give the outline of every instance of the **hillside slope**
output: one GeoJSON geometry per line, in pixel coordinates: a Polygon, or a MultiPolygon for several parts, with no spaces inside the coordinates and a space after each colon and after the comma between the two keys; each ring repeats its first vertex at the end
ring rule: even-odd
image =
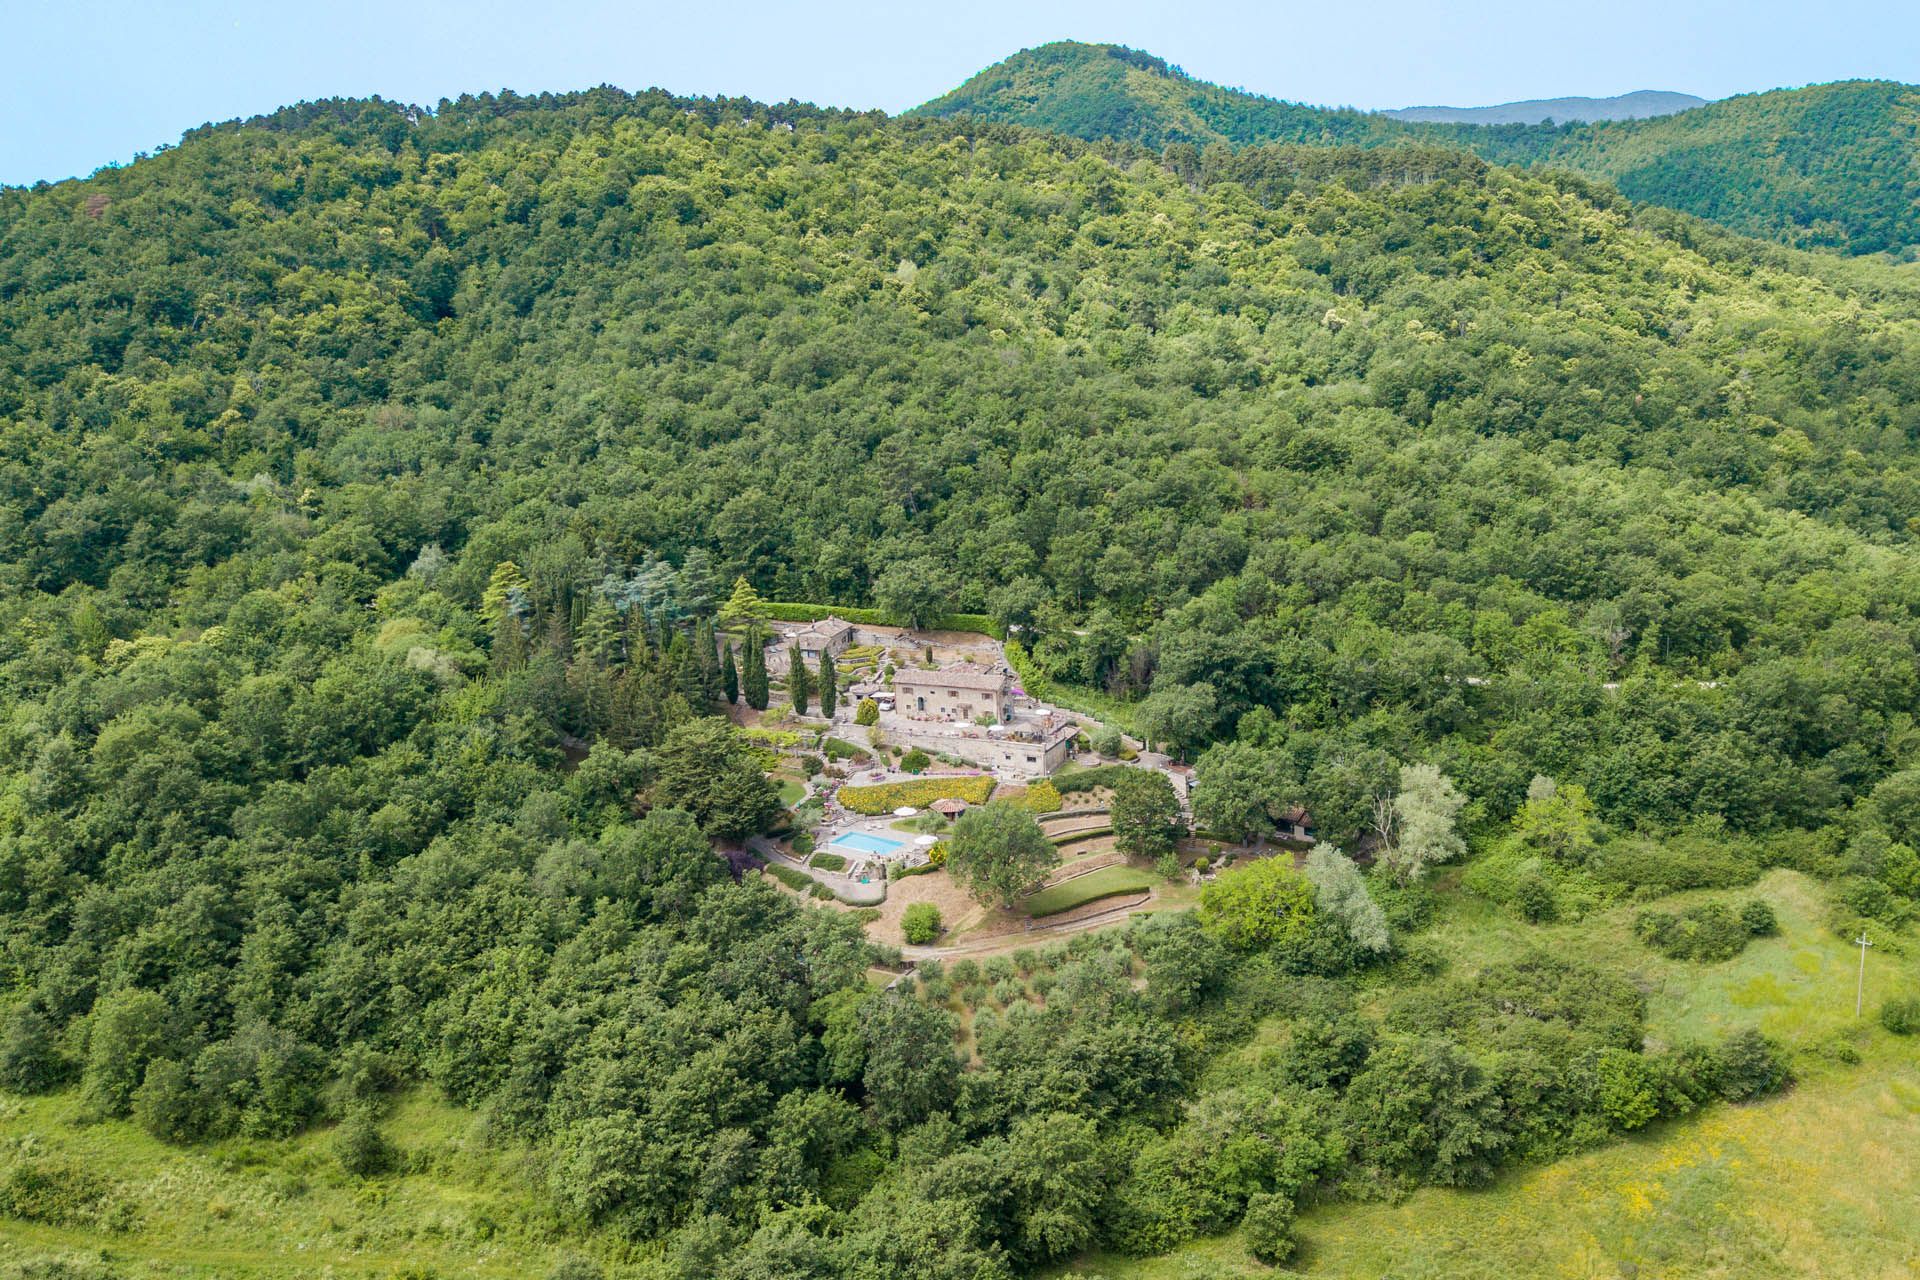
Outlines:
{"type": "Polygon", "coordinates": [[[1060,43],[1020,52],[917,110],[937,117],[964,114],[1065,132],[1083,138],[1120,138],[1158,149],[1171,142],[1244,146],[1278,141],[1373,146],[1418,143],[1465,147],[1496,162],[1564,166],[1615,182],[1632,198],[1713,219],[1736,230],[1800,246],[1860,253],[1903,251],[1920,243],[1920,98],[1913,87],[1887,82],[1848,82],[1730,98],[1660,118],[1563,125],[1420,124],[1375,114],[1287,103],[1198,81],[1150,55],[1112,46],[1060,43]]]}
{"type": "MultiPolygon", "coordinates": [[[[1710,1028],[1684,1059],[1649,1043],[1644,986],[1552,947],[1535,923],[1682,888],[1730,889],[1780,861],[1833,880],[1840,927],[1882,929],[1915,911],[1920,680],[1920,291],[1903,271],[1753,242],[1570,175],[1503,169],[1457,149],[1275,146],[1162,155],[975,120],[903,119],[605,89],[558,98],[466,98],[425,117],[379,101],[328,101],[197,132],[167,152],[80,182],[0,193],[0,1089],[71,1092],[39,1115],[129,1117],[156,1141],[283,1150],[289,1170],[234,1207],[215,1168],[189,1201],[261,1238],[277,1204],[319,1190],[304,1223],[328,1251],[404,1247],[394,1213],[342,1226],[329,1206],[356,1196],[416,1204],[431,1259],[589,1241],[623,1280],[769,1276],[1008,1280],[1099,1246],[1152,1254],[1247,1218],[1276,1246],[1298,1201],[1469,1183],[1779,1084],[1773,1048],[1710,1028]],[[1445,770],[1484,898],[1520,935],[1512,955],[1479,967],[1404,942],[1436,918],[1428,889],[1325,860],[1344,887],[1327,900],[1275,860],[1231,873],[1269,880],[1228,933],[1186,914],[881,996],[853,915],[811,908],[712,855],[780,818],[760,753],[722,717],[710,619],[740,576],[770,599],[876,605],[903,619],[962,609],[1020,625],[1038,677],[1102,689],[1210,778],[1254,787],[1240,830],[1305,804],[1324,839],[1357,849],[1411,765],[1445,770]],[[476,1140],[527,1151],[508,1168],[435,1144],[478,1183],[514,1178],[511,1195],[429,1194],[405,1141],[407,1083],[487,1121],[476,1140]],[[1207,1078],[1255,1033],[1328,1055],[1207,1078]],[[1624,1108],[1593,1080],[1597,1062],[1634,1087],[1624,1108]]],[[[108,1129],[0,1150],[0,1212],[63,1252],[183,1202],[142,1160],[75,1168],[108,1129]]],[[[195,1247],[163,1220],[167,1264],[195,1247]]]]}

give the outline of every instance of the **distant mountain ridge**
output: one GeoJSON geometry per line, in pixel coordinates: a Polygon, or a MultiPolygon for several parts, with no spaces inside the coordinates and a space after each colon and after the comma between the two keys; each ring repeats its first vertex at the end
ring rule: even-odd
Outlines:
{"type": "Polygon", "coordinates": [[[1489,125],[1588,122],[1647,119],[1667,116],[1706,105],[1709,100],[1687,93],[1653,90],[1643,90],[1602,98],[1578,96],[1525,100],[1481,107],[1415,106],[1379,113],[1404,122],[1489,125]]]}
{"type": "Polygon", "coordinates": [[[1369,147],[1419,144],[1464,148],[1500,165],[1550,165],[1610,181],[1630,198],[1711,219],[1736,231],[1801,247],[1850,253],[1911,253],[1920,243],[1920,88],[1889,81],[1850,81],[1730,97],[1659,117],[1578,123],[1434,123],[1396,119],[1392,114],[1291,103],[1198,80],[1159,57],[1121,46],[1060,42],[1020,51],[911,113],[936,116],[968,115],[1064,133],[1085,139],[1133,141],[1159,151],[1174,143],[1244,147],[1274,143],[1369,147]]]}

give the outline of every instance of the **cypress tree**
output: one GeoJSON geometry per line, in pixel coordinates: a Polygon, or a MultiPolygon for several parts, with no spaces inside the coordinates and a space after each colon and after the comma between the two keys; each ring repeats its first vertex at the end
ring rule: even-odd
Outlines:
{"type": "Polygon", "coordinates": [[[705,703],[705,688],[698,661],[685,633],[675,633],[668,649],[672,687],[685,698],[689,706],[697,712],[705,703]]]}
{"type": "Polygon", "coordinates": [[[838,703],[837,669],[830,653],[822,652],[818,673],[818,693],[821,715],[829,719],[834,716],[838,703]]]}
{"type": "Polygon", "coordinates": [[[704,698],[707,703],[716,703],[722,701],[724,690],[713,624],[710,618],[703,618],[696,625],[694,633],[694,647],[704,698]]]}
{"type": "Polygon", "coordinates": [[[736,662],[734,646],[730,639],[724,643],[724,653],[721,673],[723,693],[727,704],[737,704],[740,699],[740,679],[736,662]]]}
{"type": "Polygon", "coordinates": [[[812,692],[810,677],[801,654],[796,648],[792,653],[788,682],[789,690],[795,711],[802,714],[806,712],[812,692]]]}
{"type": "Polygon", "coordinates": [[[765,711],[769,704],[769,691],[763,644],[758,628],[750,628],[746,644],[746,668],[743,679],[744,694],[748,706],[756,710],[765,711]]]}

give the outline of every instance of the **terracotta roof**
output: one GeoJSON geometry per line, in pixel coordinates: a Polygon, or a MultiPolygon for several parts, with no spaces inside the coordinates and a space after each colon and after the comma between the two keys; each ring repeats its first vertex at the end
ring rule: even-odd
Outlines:
{"type": "Polygon", "coordinates": [[[936,670],[898,668],[895,674],[896,687],[903,684],[925,687],[940,687],[957,689],[998,690],[1008,685],[1011,679],[1009,673],[999,670],[991,670],[971,664],[936,670]]]}

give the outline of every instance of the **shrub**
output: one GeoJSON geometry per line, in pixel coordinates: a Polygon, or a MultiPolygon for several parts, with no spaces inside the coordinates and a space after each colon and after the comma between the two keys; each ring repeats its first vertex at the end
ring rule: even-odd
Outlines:
{"type": "Polygon", "coordinates": [[[152,1136],[162,1141],[179,1144],[193,1141],[205,1132],[209,1120],[207,1102],[194,1084],[191,1070],[186,1064],[170,1059],[156,1059],[147,1066],[143,1082],[132,1098],[132,1113],[135,1121],[152,1136]]]}
{"type": "Polygon", "coordinates": [[[1904,1036],[1920,1032],[1920,997],[1900,997],[1887,1000],[1881,1007],[1879,1019],[1885,1029],[1894,1034],[1904,1036]]]}
{"type": "Polygon", "coordinates": [[[985,803],[995,784],[991,776],[956,776],[863,786],[844,786],[838,793],[839,802],[851,812],[871,816],[887,814],[902,806],[923,807],[938,799],[951,798],[964,800],[973,805],[985,803]]]}
{"type": "Polygon", "coordinates": [[[1772,1093],[1791,1078],[1775,1044],[1755,1029],[1745,1029],[1731,1034],[1716,1054],[1719,1094],[1728,1101],[1742,1101],[1772,1093]]]}
{"type": "Polygon", "coordinates": [[[95,1222],[108,1195],[108,1186],[87,1170],[57,1160],[37,1158],[20,1161],[0,1176],[0,1215],[53,1226],[80,1226],[95,1222]]]}
{"type": "Polygon", "coordinates": [[[1551,884],[1544,874],[1535,871],[1523,873],[1516,879],[1513,888],[1513,901],[1522,918],[1531,923],[1549,923],[1558,916],[1558,904],[1551,884]]]}
{"type": "Polygon", "coordinates": [[[948,974],[956,984],[969,985],[978,981],[981,976],[979,963],[969,958],[963,958],[954,962],[948,974]]]}
{"type": "Polygon", "coordinates": [[[812,879],[796,869],[777,863],[765,864],[764,870],[789,888],[802,892],[809,892],[816,883],[812,879]]]}
{"type": "Polygon", "coordinates": [[[1753,936],[1772,936],[1778,933],[1778,921],[1773,908],[1763,900],[1755,899],[1742,904],[1739,915],[1742,926],[1753,936]]]}
{"type": "Polygon", "coordinates": [[[924,772],[932,763],[931,757],[922,749],[915,747],[909,751],[901,758],[900,765],[903,770],[910,773],[917,774],[924,772]]]}
{"type": "Polygon", "coordinates": [[[826,737],[821,745],[828,758],[836,761],[867,758],[869,753],[866,749],[845,740],[833,737],[826,737]]]}
{"type": "Polygon", "coordinates": [[[1123,765],[1104,765],[1057,777],[1052,780],[1056,788],[1062,795],[1079,793],[1084,794],[1100,788],[1112,788],[1116,780],[1134,771],[1123,765]]]}
{"type": "Polygon", "coordinates": [[[1292,1198],[1284,1193],[1258,1192],[1249,1197],[1242,1224],[1248,1250],[1255,1259],[1273,1266],[1283,1263],[1292,1256],[1295,1248],[1293,1229],[1295,1210],[1292,1198]]]}
{"type": "Polygon", "coordinates": [[[1660,1082],[1644,1055],[1616,1047],[1610,1047],[1602,1051],[1597,1066],[1601,1111],[1613,1126],[1624,1131],[1638,1130],[1660,1114],[1660,1082]]]}
{"type": "Polygon", "coordinates": [[[1089,744],[1093,751],[1104,757],[1117,759],[1123,747],[1123,739],[1121,733],[1116,729],[1109,726],[1102,728],[1090,737],[1089,744]]]}
{"type": "Polygon", "coordinates": [[[1063,800],[1060,792],[1050,780],[1043,779],[1028,787],[1026,791],[1017,802],[1032,812],[1042,814],[1058,812],[1063,806],[1063,800]]]}
{"type": "Polygon", "coordinates": [[[820,774],[825,769],[825,762],[821,756],[813,754],[803,754],[798,756],[796,761],[806,776],[810,778],[820,774]]]}
{"type": "Polygon", "coordinates": [[[792,837],[790,844],[791,850],[796,856],[805,857],[813,852],[815,848],[815,838],[810,832],[800,832],[792,837]]]}
{"type": "Polygon", "coordinates": [[[934,941],[941,931],[942,922],[939,910],[933,903],[921,902],[907,906],[902,916],[902,933],[906,942],[916,945],[925,945],[934,941]]]}
{"type": "Polygon", "coordinates": [[[1741,953],[1752,934],[1742,917],[1724,904],[1710,903],[1690,908],[1680,913],[1643,912],[1635,919],[1634,932],[1640,940],[1668,958],[1711,962],[1727,960],[1741,953]]]}
{"type": "Polygon", "coordinates": [[[69,1065],[59,1052],[51,1024],[38,1012],[22,1008],[11,1015],[0,1038],[0,1089],[22,1094],[37,1094],[53,1089],[63,1082],[69,1073],[69,1065]]]}
{"type": "Polygon", "coordinates": [[[1024,998],[1024,989],[1018,980],[1010,978],[992,984],[992,995],[995,1002],[1005,1007],[1020,1001],[1024,998]]]}
{"type": "Polygon", "coordinates": [[[351,1176],[362,1178],[375,1177],[390,1170],[394,1166],[397,1154],[382,1134],[377,1117],[372,1109],[364,1106],[351,1107],[334,1136],[334,1154],[342,1169],[351,1176]]]}

